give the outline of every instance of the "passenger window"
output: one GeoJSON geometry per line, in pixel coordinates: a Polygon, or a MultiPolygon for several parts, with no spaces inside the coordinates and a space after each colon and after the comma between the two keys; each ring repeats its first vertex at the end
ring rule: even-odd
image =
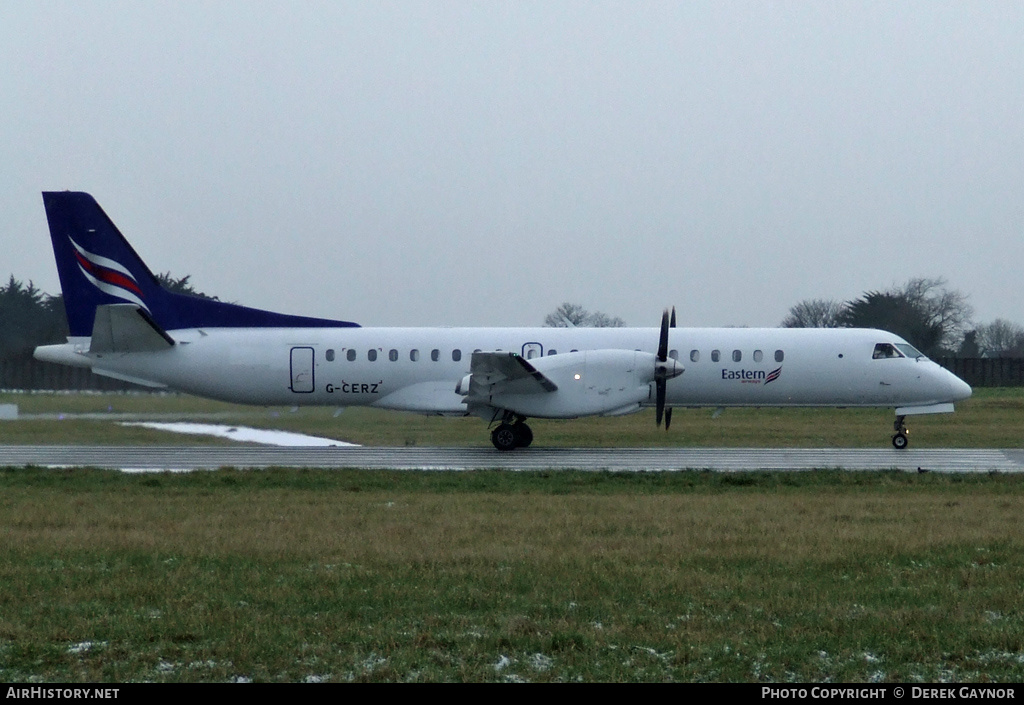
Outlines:
{"type": "Polygon", "coordinates": [[[410,352],[410,360],[414,362],[419,362],[420,354],[418,349],[412,349],[410,352]]]}
{"type": "Polygon", "coordinates": [[[555,349],[549,349],[547,354],[550,356],[557,355],[557,350],[555,349]]]}
{"type": "Polygon", "coordinates": [[[328,349],[326,352],[325,357],[328,362],[333,362],[335,359],[335,351],[332,349],[328,349]]]}
{"type": "Polygon", "coordinates": [[[753,358],[754,362],[758,363],[762,362],[763,358],[763,352],[760,350],[755,350],[753,354],[753,358]]]}
{"type": "Polygon", "coordinates": [[[776,350],[774,356],[775,361],[780,363],[783,362],[784,358],[784,352],[781,350],[776,350]]]}
{"type": "Polygon", "coordinates": [[[439,349],[433,349],[431,352],[431,360],[434,362],[438,362],[440,357],[440,353],[439,349]]]}
{"type": "Polygon", "coordinates": [[[742,352],[739,350],[734,350],[732,353],[732,360],[735,362],[741,362],[742,358],[742,352]]]}
{"type": "Polygon", "coordinates": [[[699,350],[693,349],[690,353],[690,358],[691,362],[699,362],[700,356],[699,350]]]}
{"type": "Polygon", "coordinates": [[[717,350],[712,350],[711,354],[711,358],[712,362],[716,362],[716,363],[720,361],[720,351],[716,349],[717,350]]]}
{"type": "Polygon", "coordinates": [[[399,356],[397,349],[391,349],[389,352],[389,357],[390,361],[394,362],[398,360],[399,356]]]}
{"type": "Polygon", "coordinates": [[[355,349],[348,349],[346,355],[348,361],[355,361],[357,354],[355,349]]]}
{"type": "Polygon", "coordinates": [[[452,352],[452,360],[456,362],[461,361],[462,355],[461,350],[455,348],[452,352]]]}
{"type": "Polygon", "coordinates": [[[679,359],[679,355],[678,350],[670,350],[668,356],[670,358],[674,360],[678,360],[679,359]]]}
{"type": "Polygon", "coordinates": [[[372,362],[377,360],[377,350],[375,349],[370,349],[367,354],[367,359],[372,362]]]}

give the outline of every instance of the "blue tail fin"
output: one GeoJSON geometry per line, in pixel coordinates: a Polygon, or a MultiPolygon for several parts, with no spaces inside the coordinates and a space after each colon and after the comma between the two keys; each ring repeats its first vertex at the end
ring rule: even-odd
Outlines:
{"type": "Polygon", "coordinates": [[[101,305],[130,303],[142,307],[163,330],[226,327],[356,327],[355,323],[282,314],[170,292],[163,287],[91,195],[80,192],[43,192],[43,198],[72,337],[92,334],[96,308],[101,305]]]}

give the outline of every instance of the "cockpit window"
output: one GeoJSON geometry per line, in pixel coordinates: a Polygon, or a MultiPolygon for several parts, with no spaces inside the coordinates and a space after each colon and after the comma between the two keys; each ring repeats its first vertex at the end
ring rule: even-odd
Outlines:
{"type": "Polygon", "coordinates": [[[874,346],[873,359],[887,359],[904,357],[904,354],[897,349],[893,344],[887,343],[879,343],[874,346]]]}

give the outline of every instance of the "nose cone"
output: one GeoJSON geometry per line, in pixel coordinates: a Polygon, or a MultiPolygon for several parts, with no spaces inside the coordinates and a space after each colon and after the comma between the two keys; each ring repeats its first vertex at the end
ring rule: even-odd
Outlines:
{"type": "Polygon", "coordinates": [[[972,394],[972,388],[965,382],[954,374],[949,373],[949,385],[951,389],[951,397],[952,401],[960,401],[968,399],[972,394]]]}

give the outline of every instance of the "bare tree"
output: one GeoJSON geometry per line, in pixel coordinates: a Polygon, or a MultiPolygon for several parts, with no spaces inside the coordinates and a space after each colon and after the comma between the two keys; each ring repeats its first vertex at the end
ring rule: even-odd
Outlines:
{"type": "Polygon", "coordinates": [[[568,302],[563,302],[556,310],[545,317],[544,324],[547,327],[577,327],[583,325],[588,313],[581,305],[568,302]]]}
{"type": "Polygon", "coordinates": [[[789,314],[780,326],[788,328],[834,328],[842,326],[842,317],[845,310],[845,304],[834,300],[816,299],[811,299],[802,301],[790,308],[789,314]]]}
{"type": "Polygon", "coordinates": [[[602,312],[594,312],[585,319],[584,325],[591,327],[605,328],[606,327],[614,328],[625,327],[625,323],[623,319],[619,317],[612,317],[602,312]]]}
{"type": "Polygon", "coordinates": [[[843,318],[844,325],[853,328],[878,328],[901,336],[926,355],[933,357],[937,355],[941,349],[942,331],[930,321],[929,316],[915,304],[909,301],[900,293],[893,291],[887,292],[871,291],[848,303],[843,318]]]}
{"type": "Polygon", "coordinates": [[[582,305],[566,302],[559,306],[556,310],[545,317],[544,323],[545,327],[625,327],[625,322],[620,317],[613,317],[601,312],[588,312],[582,305]]]}
{"type": "Polygon", "coordinates": [[[909,280],[903,287],[895,287],[885,292],[869,291],[859,298],[847,303],[842,319],[843,326],[851,327],[878,328],[900,335],[928,356],[936,357],[957,350],[969,325],[973,311],[964,293],[949,290],[943,278],[918,278],[909,280]]]}
{"type": "Polygon", "coordinates": [[[1002,319],[996,319],[994,322],[977,327],[977,341],[982,357],[1024,357],[1024,327],[1002,319]]]}
{"type": "Polygon", "coordinates": [[[944,278],[917,278],[909,280],[902,288],[892,292],[903,297],[908,302],[918,308],[927,318],[927,322],[941,331],[940,344],[949,349],[955,349],[966,332],[970,329],[973,307],[969,304],[967,295],[959,291],[949,289],[944,278]]]}

